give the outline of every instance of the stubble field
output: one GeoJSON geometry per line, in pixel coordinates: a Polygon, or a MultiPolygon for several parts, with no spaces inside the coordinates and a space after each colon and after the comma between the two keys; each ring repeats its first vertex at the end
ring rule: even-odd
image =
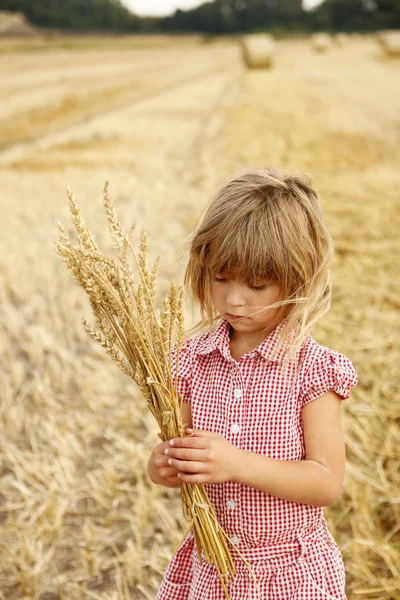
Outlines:
{"type": "MultiPolygon", "coordinates": [[[[1,335],[0,340],[0,599],[41,599],[152,600],[173,551],[186,529],[178,490],[164,489],[149,482],[146,465],[159,431],[135,387],[88,336],[81,326],[81,316],[92,320],[87,299],[68,274],[53,249],[58,219],[70,230],[66,186],[74,192],[86,222],[106,254],[111,249],[102,202],[103,185],[107,180],[121,221],[148,229],[151,259],[161,256],[158,297],[163,298],[171,278],[181,282],[187,257],[187,238],[218,184],[246,166],[259,167],[271,164],[308,173],[318,191],[336,249],[332,308],[313,331],[316,341],[349,355],[359,374],[359,384],[343,407],[343,423],[347,452],[345,484],[338,502],[324,510],[328,524],[341,549],[346,567],[348,600],[400,598],[399,398],[398,347],[399,274],[396,258],[399,248],[400,62],[384,58],[373,37],[355,38],[323,55],[313,52],[307,40],[280,41],[278,45],[274,69],[247,72],[241,63],[238,42],[231,40],[208,42],[193,38],[110,40],[62,46],[54,40],[28,46],[0,42],[0,175],[1,179],[0,262],[1,335]]],[[[187,305],[187,327],[193,318],[187,305]]]]}

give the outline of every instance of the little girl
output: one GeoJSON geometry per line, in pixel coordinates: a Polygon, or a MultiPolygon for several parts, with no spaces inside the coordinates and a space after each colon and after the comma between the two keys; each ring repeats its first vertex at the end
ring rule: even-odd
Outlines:
{"type": "MultiPolygon", "coordinates": [[[[185,279],[200,307],[202,319],[200,325],[209,329],[186,340],[179,355],[178,390],[183,396],[182,410],[183,422],[188,424],[187,436],[156,445],[148,462],[150,480],[168,487],[180,487],[182,482],[204,484],[219,522],[232,541],[231,553],[237,576],[228,583],[230,600],[345,600],[345,571],[341,553],[324,519],[323,507],[334,503],[340,495],[344,475],[345,449],[341,427],[341,400],[349,398],[350,388],[357,383],[357,374],[347,356],[318,344],[309,333],[321,316],[329,310],[331,295],[329,271],[333,256],[333,243],[323,219],[316,193],[305,175],[284,175],[276,168],[248,170],[222,187],[215,196],[193,238],[185,279]],[[251,565],[256,584],[234,545],[251,565]]],[[[226,600],[214,563],[207,563],[204,552],[200,563],[192,529],[170,561],[155,600],[226,600]]]]}

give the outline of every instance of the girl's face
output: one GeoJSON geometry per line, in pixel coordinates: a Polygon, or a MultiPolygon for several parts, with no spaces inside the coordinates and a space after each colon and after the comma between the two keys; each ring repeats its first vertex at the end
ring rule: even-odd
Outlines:
{"type": "Polygon", "coordinates": [[[249,334],[249,339],[259,336],[262,341],[272,330],[271,325],[279,308],[267,309],[267,307],[281,299],[280,295],[281,291],[278,283],[274,281],[257,282],[257,286],[251,286],[235,279],[228,279],[218,274],[211,280],[211,298],[214,306],[218,313],[228,321],[235,332],[243,339],[249,334]]]}

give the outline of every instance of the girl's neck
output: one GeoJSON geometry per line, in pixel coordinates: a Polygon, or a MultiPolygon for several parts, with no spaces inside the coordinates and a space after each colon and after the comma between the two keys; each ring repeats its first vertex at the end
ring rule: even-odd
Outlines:
{"type": "Polygon", "coordinates": [[[236,353],[241,353],[243,354],[251,351],[258,347],[264,340],[275,328],[275,327],[266,330],[261,333],[256,333],[253,335],[250,333],[242,333],[235,331],[230,325],[229,329],[230,341],[231,350],[235,349],[236,353]]]}

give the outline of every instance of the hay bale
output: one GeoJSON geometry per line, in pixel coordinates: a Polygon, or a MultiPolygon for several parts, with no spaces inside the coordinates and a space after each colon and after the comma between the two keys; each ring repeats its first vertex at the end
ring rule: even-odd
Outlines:
{"type": "Polygon", "coordinates": [[[389,56],[394,57],[400,57],[400,30],[391,30],[387,31],[381,31],[377,33],[377,38],[380,45],[384,53],[389,56]]]}
{"type": "Polygon", "coordinates": [[[25,35],[35,33],[36,29],[27,19],[23,13],[19,12],[4,11],[0,11],[0,35],[25,35]]]}
{"type": "Polygon", "coordinates": [[[246,35],[241,38],[242,58],[247,68],[270,68],[273,66],[275,50],[275,42],[273,36],[266,34],[255,34],[251,35],[246,35]]]}
{"type": "Polygon", "coordinates": [[[346,46],[348,39],[349,36],[343,33],[339,33],[335,36],[334,37],[334,41],[337,46],[342,47],[346,46]]]}
{"type": "Polygon", "coordinates": [[[321,32],[320,33],[316,33],[311,36],[311,45],[313,49],[317,52],[327,52],[332,45],[332,37],[329,33],[321,32]]]}

